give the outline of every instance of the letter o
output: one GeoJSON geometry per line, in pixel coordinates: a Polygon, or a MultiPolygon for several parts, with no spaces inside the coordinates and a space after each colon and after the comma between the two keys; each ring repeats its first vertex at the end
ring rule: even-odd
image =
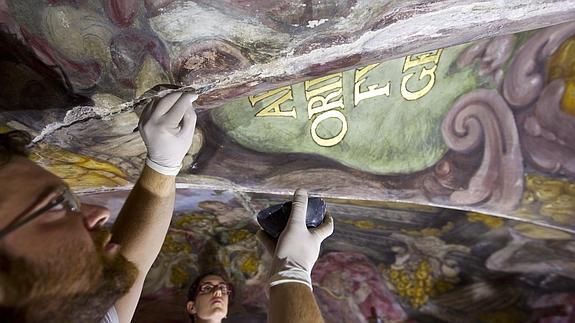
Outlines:
{"type": "Polygon", "coordinates": [[[313,120],[311,127],[311,134],[314,141],[319,145],[325,147],[330,147],[335,145],[339,143],[344,137],[348,130],[347,123],[344,115],[340,111],[336,110],[330,110],[321,114],[313,120]],[[340,132],[335,136],[331,138],[322,138],[318,135],[316,131],[319,124],[323,121],[330,118],[335,118],[339,119],[342,123],[342,127],[340,132]]]}

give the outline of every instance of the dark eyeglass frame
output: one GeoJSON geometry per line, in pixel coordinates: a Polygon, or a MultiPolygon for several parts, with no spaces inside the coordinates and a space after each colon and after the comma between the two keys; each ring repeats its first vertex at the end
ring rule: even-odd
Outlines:
{"type": "Polygon", "coordinates": [[[38,210],[26,215],[25,213],[17,217],[10,223],[4,228],[0,230],[0,239],[4,238],[7,235],[16,230],[27,223],[44,214],[51,209],[58,205],[65,203],[64,206],[68,211],[77,214],[79,213],[81,204],[68,187],[63,187],[58,189],[57,194],[50,202],[38,210]]]}
{"type": "Polygon", "coordinates": [[[199,284],[196,295],[202,295],[212,293],[216,288],[220,290],[223,294],[231,295],[233,291],[232,285],[228,283],[221,283],[217,285],[214,285],[210,283],[205,283],[200,285],[199,284]],[[202,291],[203,286],[210,286],[210,289],[206,291],[202,291]],[[224,286],[226,291],[222,290],[222,286],[224,286]]]}

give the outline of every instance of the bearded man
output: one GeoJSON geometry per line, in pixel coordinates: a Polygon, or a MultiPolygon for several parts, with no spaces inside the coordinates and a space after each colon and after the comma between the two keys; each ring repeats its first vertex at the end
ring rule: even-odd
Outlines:
{"type": "Polygon", "coordinates": [[[160,250],[170,223],[175,199],[175,178],[191,145],[197,117],[191,103],[198,97],[193,94],[171,93],[159,100],[152,101],[142,112],[139,128],[147,148],[146,164],[110,231],[104,228],[111,212],[103,207],[80,203],[65,182],[28,159],[25,146],[31,141],[27,133],[16,131],[0,135],[0,322],[130,322],[142,291],[144,279],[160,250]]]}

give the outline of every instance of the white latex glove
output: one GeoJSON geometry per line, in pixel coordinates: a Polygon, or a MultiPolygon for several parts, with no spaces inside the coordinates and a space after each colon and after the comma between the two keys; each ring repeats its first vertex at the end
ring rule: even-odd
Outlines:
{"type": "Polygon", "coordinates": [[[183,159],[190,148],[193,138],[197,118],[192,104],[197,98],[197,94],[183,94],[178,92],[176,93],[171,93],[158,100],[154,100],[145,107],[140,117],[139,124],[139,129],[148,151],[146,163],[149,167],[162,174],[173,176],[177,175],[182,166],[183,159]]]}
{"type": "Polygon", "coordinates": [[[321,225],[316,228],[308,229],[306,225],[306,218],[308,195],[304,189],[299,189],[295,191],[290,217],[286,226],[280,235],[276,245],[272,238],[262,231],[258,231],[257,236],[269,252],[274,255],[269,282],[269,287],[284,283],[291,282],[303,283],[312,288],[311,273],[313,267],[318,258],[322,241],[328,237],[333,233],[334,227],[332,216],[327,215],[321,225]]]}

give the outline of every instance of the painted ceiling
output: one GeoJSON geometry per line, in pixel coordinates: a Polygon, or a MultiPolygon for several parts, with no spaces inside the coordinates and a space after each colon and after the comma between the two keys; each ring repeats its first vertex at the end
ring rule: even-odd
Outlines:
{"type": "MultiPolygon", "coordinates": [[[[384,322],[571,322],[575,316],[575,273],[574,269],[575,240],[572,234],[527,223],[477,213],[408,204],[368,201],[327,199],[327,209],[335,220],[335,234],[326,240],[312,274],[315,295],[327,322],[376,322],[377,317],[384,322]]],[[[265,282],[272,259],[254,237],[258,227],[255,218],[257,210],[286,200],[288,196],[189,189],[179,189],[177,197],[177,205],[164,246],[146,281],[134,322],[187,322],[184,307],[187,289],[197,274],[216,268],[225,271],[235,285],[236,295],[227,322],[266,322],[266,307],[265,282]]],[[[83,196],[85,202],[107,205],[114,213],[118,212],[128,192],[115,191],[83,196]]]]}
{"type": "Polygon", "coordinates": [[[223,267],[240,289],[231,322],[265,321],[266,296],[261,292],[269,260],[255,241],[254,215],[262,208],[281,201],[298,186],[328,199],[328,210],[336,219],[336,232],[326,243],[314,272],[314,291],[328,322],[367,322],[379,317],[387,321],[570,322],[575,320],[575,48],[574,1],[381,1],[299,1],[49,0],[20,1],[0,0],[0,79],[0,131],[23,129],[34,137],[31,158],[66,180],[84,199],[118,209],[143,165],[145,148],[136,129],[139,112],[149,102],[170,91],[197,91],[198,129],[178,180],[178,203],[165,245],[147,281],[136,322],[183,322],[183,296],[194,275],[213,265],[223,267]]]}

